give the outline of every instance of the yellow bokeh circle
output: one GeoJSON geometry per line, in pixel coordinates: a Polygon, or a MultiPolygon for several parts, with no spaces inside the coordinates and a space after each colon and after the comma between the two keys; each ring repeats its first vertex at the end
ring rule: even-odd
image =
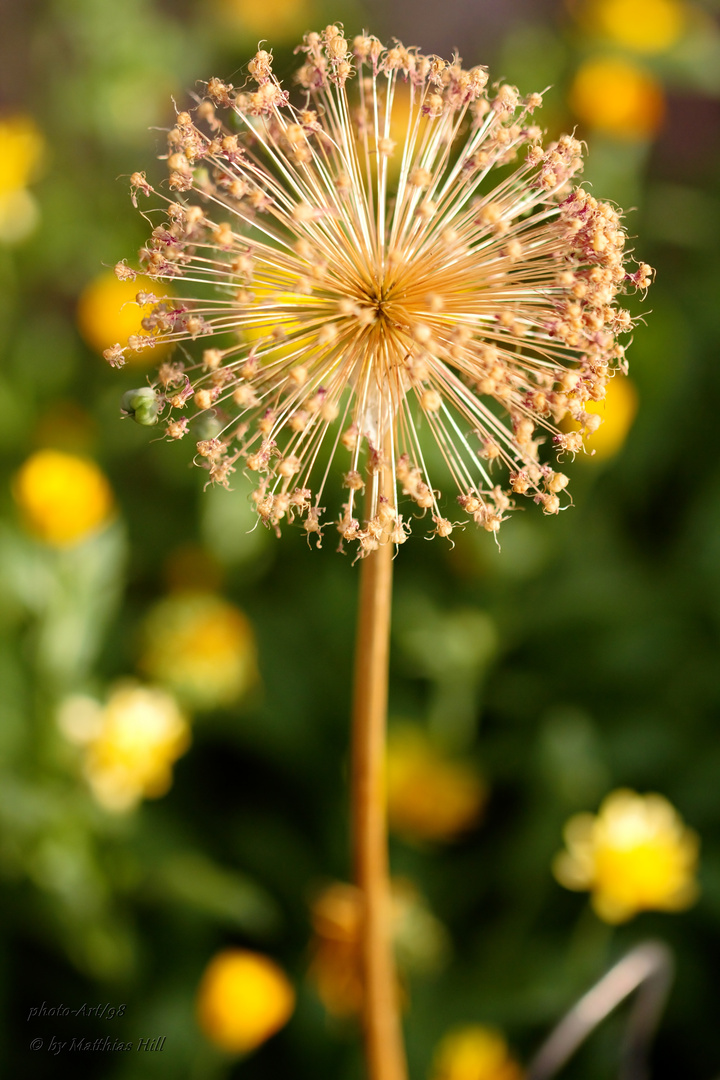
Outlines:
{"type": "Polygon", "coordinates": [[[502,1034],[494,1029],[477,1024],[471,1024],[451,1031],[442,1040],[436,1053],[430,1080],[522,1080],[523,1071],[511,1055],[506,1041],[502,1034]]]}
{"type": "Polygon", "coordinates": [[[583,63],[576,74],[569,96],[570,106],[581,121],[591,129],[625,139],[651,138],[658,130],[664,118],[665,104],[661,85],[650,73],[635,64],[618,57],[604,56],[589,59],[583,63]]]}
{"type": "Polygon", "coordinates": [[[637,52],[649,54],[666,51],[678,41],[685,29],[687,10],[686,5],[675,0],[598,0],[591,11],[592,19],[600,32],[618,44],[637,52]]]}
{"type": "Polygon", "coordinates": [[[391,830],[409,839],[448,842],[477,824],[487,798],[487,792],[482,781],[470,763],[445,757],[422,731],[408,727],[392,730],[388,743],[386,763],[386,781],[388,816],[391,830]]]}
{"type": "MultiPolygon", "coordinates": [[[[148,333],[142,326],[142,320],[152,312],[152,303],[141,307],[135,302],[138,292],[152,293],[160,297],[171,295],[166,284],[154,282],[139,275],[135,280],[119,280],[113,271],[106,271],[94,278],[84,289],[78,301],[77,314],[78,327],[85,342],[95,351],[100,353],[116,343],[126,346],[131,335],[148,333]]],[[[170,344],[166,343],[138,352],[128,351],[126,358],[129,362],[144,365],[153,364],[170,350],[170,344]]]]}
{"type": "Polygon", "coordinates": [[[590,401],[585,404],[585,411],[598,414],[603,417],[603,422],[598,429],[587,438],[586,443],[588,451],[596,461],[606,460],[615,455],[622,447],[631,428],[638,409],[638,395],[634,383],[628,378],[617,374],[608,384],[605,400],[598,402],[590,401]]]}
{"type": "Polygon", "coordinates": [[[172,765],[190,746],[190,731],[187,719],[172,696],[158,688],[141,686],[130,680],[116,689],[98,716],[97,729],[87,746],[84,771],[96,798],[107,809],[118,812],[131,809],[143,798],[159,798],[168,791],[172,782],[172,765]]]}
{"type": "Polygon", "coordinates": [[[16,475],[13,487],[14,497],[29,530],[44,542],[56,546],[69,546],[82,540],[109,520],[114,510],[114,500],[109,482],[98,466],[90,459],[52,449],[42,449],[26,460],[16,475]]]}
{"type": "Polygon", "coordinates": [[[150,612],[144,626],[144,646],[139,665],[152,680],[168,687],[192,708],[211,708],[232,704],[254,684],[257,678],[257,653],[254,633],[250,622],[241,610],[221,597],[211,593],[190,591],[176,593],[160,601],[150,612]]]}
{"type": "Polygon", "coordinates": [[[260,41],[270,33],[275,41],[284,41],[303,33],[312,22],[314,17],[310,0],[266,0],[259,5],[250,0],[216,0],[217,8],[220,15],[230,22],[235,24],[245,38],[260,41]]]}
{"type": "Polygon", "coordinates": [[[258,1047],[287,1023],[295,1007],[295,992],[286,975],[276,963],[264,955],[241,949],[226,949],[213,958],[202,976],[197,996],[197,1014],[200,1027],[209,1040],[221,1048],[232,1053],[246,1053],[258,1047]]]}
{"type": "Polygon", "coordinates": [[[0,120],[0,198],[11,192],[24,188],[35,178],[45,149],[45,141],[35,122],[28,116],[17,114],[0,120]]]}

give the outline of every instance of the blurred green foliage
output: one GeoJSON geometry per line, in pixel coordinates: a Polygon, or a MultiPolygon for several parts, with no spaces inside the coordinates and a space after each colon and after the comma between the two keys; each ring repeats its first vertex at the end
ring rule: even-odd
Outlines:
{"type": "MultiPolygon", "coordinates": [[[[4,915],[0,932],[1,1037],[7,1074],[44,1080],[67,1063],[27,1049],[32,1036],[167,1036],[163,1054],[87,1055],[71,1063],[76,1075],[91,1078],[358,1077],[361,1063],[353,1027],[328,1022],[307,977],[311,896],[326,880],[348,878],[347,738],[357,571],[328,544],[316,553],[291,529],[280,543],[253,524],[243,484],[206,493],[182,446],[163,444],[119,416],[119,400],[143,375],[111,373],[78,334],[75,313],[80,293],[101,271],[139,246],[145,225],[129,205],[124,178],[138,167],[153,173],[172,108],[199,77],[237,72],[258,43],[226,5],[154,0],[44,0],[9,12],[3,49],[8,113],[31,114],[45,142],[44,158],[27,187],[40,215],[27,236],[0,245],[0,437],[5,481],[0,509],[0,861],[4,915]],[[72,692],[104,700],[116,679],[138,673],[143,621],[171,585],[173,557],[201,549],[212,585],[247,614],[256,634],[261,681],[235,705],[195,715],[191,750],[176,764],[171,791],[123,816],[105,809],[89,794],[80,754],[55,723],[60,702],[72,692]],[[239,1064],[208,1045],[195,1024],[192,1003],[202,971],[216,950],[232,943],[267,952],[283,964],[298,988],[298,1009],[286,1030],[239,1064]],[[91,456],[110,478],[119,513],[107,527],[63,549],[44,545],[24,527],[10,490],[20,464],[42,445],[91,456]],[[25,1020],[42,1003],[126,1002],[115,1021],[25,1020]]],[[[411,981],[406,1021],[412,1077],[424,1078],[436,1043],[453,1023],[480,1022],[499,1025],[526,1061],[558,1016],[627,948],[650,935],[665,939],[677,954],[677,981],[656,1047],[653,1077],[709,1077],[720,1072],[714,992],[720,949],[720,785],[718,639],[720,628],[720,473],[716,434],[720,324],[720,33],[713,4],[688,5],[685,31],[669,48],[638,60],[662,86],[666,119],[654,137],[635,139],[580,127],[590,149],[586,176],[596,193],[637,209],[627,219],[638,255],[658,268],[647,314],[628,353],[641,407],[623,449],[608,461],[572,464],[574,509],[549,520],[532,511],[512,516],[498,551],[487,534],[462,533],[454,547],[412,541],[397,559],[391,716],[426,726],[442,744],[476,762],[492,794],[481,826],[445,848],[392,842],[393,870],[416,884],[435,919],[417,925],[445,926],[450,946],[442,968],[411,981]],[[612,931],[591,914],[584,896],[563,892],[549,871],[566,819],[620,785],[665,794],[702,838],[701,900],[682,915],[646,914],[612,931]]],[[[597,36],[577,5],[547,5],[512,19],[492,55],[467,56],[531,91],[549,86],[544,121],[554,133],[577,124],[566,102],[576,71],[589,55],[633,51],[597,36]]],[[[600,1080],[616,1075],[619,1027],[608,1022],[566,1071],[567,1077],[600,1080]]],[[[314,8],[314,22],[345,18],[349,33],[362,28],[363,11],[344,2],[331,11],[314,8]]],[[[288,69],[294,40],[273,40],[272,10],[266,30],[279,70],[288,69]]],[[[473,40],[483,7],[467,15],[473,40]]],[[[379,33],[393,33],[391,4],[379,33]]]]}

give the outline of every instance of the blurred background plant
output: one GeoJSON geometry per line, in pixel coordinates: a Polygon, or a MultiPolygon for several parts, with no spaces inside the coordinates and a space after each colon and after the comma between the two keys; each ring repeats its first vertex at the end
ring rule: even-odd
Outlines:
{"type": "MultiPolygon", "coordinates": [[[[348,878],[345,756],[357,571],[331,550],[310,553],[298,535],[276,544],[253,521],[242,476],[231,491],[203,491],[182,447],[162,446],[118,414],[121,393],[141,380],[148,353],[137,355],[127,375],[109,374],[98,353],[138,330],[137,281],[126,287],[106,271],[144,237],[123,179],[162,150],[173,108],[200,77],[236,74],[263,38],[274,47],[276,71],[291,71],[292,49],[305,29],[337,20],[449,55],[454,46],[527,92],[549,86],[543,119],[552,134],[574,127],[590,147],[586,177],[596,193],[635,209],[626,220],[638,254],[658,268],[647,321],[630,349],[630,377],[613,381],[591,456],[572,464],[575,509],[548,522],[520,512],[505,527],[501,552],[485,534],[461,533],[454,548],[411,543],[397,568],[388,788],[396,885],[396,934],[412,1075],[440,1080],[514,1080],[556,1018],[625,950],[648,935],[665,939],[677,953],[677,982],[656,1046],[653,1077],[712,1076],[720,1071],[713,990],[720,942],[720,829],[717,660],[720,600],[720,475],[715,436],[719,304],[720,29],[712,0],[506,0],[505,4],[408,2],[191,0],[35,0],[6,10],[0,60],[0,442],[6,483],[0,511],[0,815],[2,1056],[10,1075],[54,1076],[55,1059],[27,1051],[30,1036],[60,1034],[57,1021],[25,1021],[31,1006],[125,1001],[111,1034],[126,1040],[166,1035],[162,1054],[84,1056],[80,1075],[93,1078],[358,1077],[353,960],[354,897],[348,878]]],[[[619,1029],[611,1020],[566,1069],[567,1077],[600,1080],[615,1075],[619,1029]]],[[[111,1030],[91,1017],[69,1033],[94,1038],[111,1030]]]]}

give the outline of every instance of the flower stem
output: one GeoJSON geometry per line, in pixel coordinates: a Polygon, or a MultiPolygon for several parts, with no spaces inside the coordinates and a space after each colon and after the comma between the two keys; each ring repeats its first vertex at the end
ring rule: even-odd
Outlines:
{"type": "Polygon", "coordinates": [[[391,934],[391,906],[386,814],[383,776],[385,751],[389,648],[394,544],[386,542],[362,560],[357,634],[353,723],[353,771],[352,804],[354,854],[356,882],[363,895],[363,928],[361,946],[364,981],[364,1033],[369,1080],[407,1080],[391,934]]]}

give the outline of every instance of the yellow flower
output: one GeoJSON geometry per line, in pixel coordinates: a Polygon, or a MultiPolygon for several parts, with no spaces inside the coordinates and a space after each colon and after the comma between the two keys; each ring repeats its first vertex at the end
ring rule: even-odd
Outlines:
{"type": "MultiPolygon", "coordinates": [[[[135,301],[140,292],[157,296],[171,296],[172,292],[165,283],[159,291],[157,284],[139,275],[133,279],[120,280],[113,271],[105,271],[92,280],[85,288],[78,301],[77,315],[78,327],[83,338],[90,347],[100,354],[115,342],[127,347],[129,337],[148,333],[142,328],[142,320],[151,314],[156,302],[151,301],[141,306],[135,301]]],[[[148,352],[128,350],[125,355],[130,362],[144,364],[149,363],[148,352]]],[[[157,344],[152,351],[153,362],[168,351],[168,346],[157,344]]]]}
{"type": "Polygon", "coordinates": [[[71,697],[64,702],[58,718],[59,726],[67,738],[85,747],[84,771],[94,795],[104,808],[118,812],[130,809],[143,798],[156,798],[166,793],[172,783],[172,765],[187,749],[190,743],[189,725],[173,697],[160,689],[144,687],[130,680],[117,687],[104,707],[90,698],[82,696],[71,697]]]}
{"type": "Polygon", "coordinates": [[[591,21],[601,33],[621,46],[643,53],[657,53],[665,51],[674,45],[684,32],[687,14],[687,6],[677,0],[598,0],[589,11],[591,21]]]}
{"type": "Polygon", "coordinates": [[[46,543],[61,547],[78,543],[108,521],[113,511],[114,501],[110,486],[105,476],[95,463],[86,458],[52,449],[38,450],[25,461],[14,479],[13,494],[29,529],[46,543]]]}
{"type": "MultiPolygon", "coordinates": [[[[584,411],[588,414],[601,416],[602,422],[599,427],[586,438],[587,454],[582,460],[589,462],[600,462],[610,458],[620,451],[634,422],[638,407],[638,395],[634,383],[628,378],[618,374],[608,383],[604,400],[600,402],[590,400],[584,404],[584,411]]],[[[572,421],[565,426],[567,430],[575,430],[580,426],[572,421]]]]}
{"type": "Polygon", "coordinates": [[[403,727],[390,732],[387,754],[387,794],[389,823],[392,830],[411,839],[442,841],[450,840],[477,823],[487,796],[484,785],[471,765],[465,762],[446,758],[421,730],[410,727],[403,727]]]}
{"type": "Polygon", "coordinates": [[[295,992],[287,977],[280,967],[266,956],[241,949],[227,949],[217,954],[206,968],[199,986],[197,1001],[198,1022],[204,1034],[219,1047],[232,1053],[247,1053],[260,1045],[286,1024],[292,1014],[295,1004],[295,992]]]}
{"type": "Polygon", "coordinates": [[[0,120],[0,240],[11,242],[22,238],[29,233],[37,221],[38,213],[36,203],[25,187],[34,179],[44,151],[44,140],[34,121],[29,116],[16,115],[0,120]]]}
{"type": "Polygon", "coordinates": [[[663,121],[665,107],[662,87],[649,72],[628,61],[614,57],[605,56],[592,58],[584,62],[576,74],[570,93],[570,105],[581,121],[592,129],[625,139],[651,138],[657,131],[663,121]]]}
{"type": "Polygon", "coordinates": [[[145,646],[139,665],[153,680],[168,686],[192,707],[211,708],[234,703],[257,679],[257,662],[255,640],[251,625],[241,610],[217,595],[201,592],[189,592],[172,595],[159,602],[151,611],[145,623],[145,646]]]}
{"type": "Polygon", "coordinates": [[[436,1053],[431,1074],[431,1080],[521,1080],[524,1071],[511,1056],[506,1040],[497,1030],[480,1025],[468,1025],[452,1031],[443,1038],[436,1053]]]}
{"type": "Polygon", "coordinates": [[[572,817],[565,826],[564,837],[567,849],[556,857],[552,868],[557,880],[568,889],[591,891],[594,910],[605,922],[618,923],[628,920],[642,910],[679,911],[693,905],[698,893],[696,878],[699,842],[697,835],[686,827],[675,809],[663,796],[656,794],[640,795],[625,788],[611,793],[604,801],[597,815],[585,813],[572,817]]]}

